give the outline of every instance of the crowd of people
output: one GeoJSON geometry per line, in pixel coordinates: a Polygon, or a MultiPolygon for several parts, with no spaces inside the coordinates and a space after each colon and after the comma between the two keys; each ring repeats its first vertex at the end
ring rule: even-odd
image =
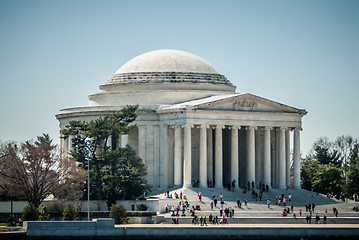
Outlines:
{"type": "MultiPolygon", "coordinates": [[[[205,217],[203,214],[196,214],[201,210],[203,195],[200,191],[197,194],[199,204],[193,204],[190,206],[186,196],[181,192],[174,192],[173,197],[168,191],[164,194],[170,198],[179,199],[177,207],[166,204],[165,209],[167,214],[169,211],[173,217],[173,223],[179,223],[179,217],[185,217],[187,213],[191,216],[192,224],[204,226],[208,224],[228,224],[228,218],[234,218],[235,208],[241,209],[243,206],[248,208],[248,199],[245,197],[242,203],[242,199],[238,198],[235,206],[228,206],[224,201],[223,192],[218,195],[213,194],[211,199],[209,205],[211,211],[219,211],[217,216],[211,213],[205,217]]],[[[293,219],[297,219],[298,216],[302,218],[303,211],[300,207],[296,212],[292,203],[292,196],[290,192],[286,194],[282,194],[274,197],[275,205],[280,206],[285,206],[281,214],[284,217],[289,216],[293,216],[293,219]]],[[[307,224],[311,224],[313,219],[317,225],[321,223],[326,224],[328,216],[328,212],[326,208],[321,218],[319,213],[316,213],[316,204],[313,202],[306,202],[304,205],[306,215],[305,219],[307,224]]],[[[243,192],[247,194],[251,192],[253,202],[254,201],[262,201],[264,197],[264,193],[269,191],[268,186],[260,183],[257,189],[253,181],[252,183],[248,182],[243,192]],[[256,193],[256,189],[260,191],[256,193]]],[[[333,207],[333,214],[336,218],[338,215],[338,209],[333,207]]],[[[268,199],[264,199],[269,209],[271,204],[271,200],[267,198],[268,199]]],[[[232,182],[232,187],[235,187],[235,182],[232,182]]],[[[345,200],[346,195],[342,194],[345,200]]],[[[354,195],[355,200],[356,195],[354,195]]]]}

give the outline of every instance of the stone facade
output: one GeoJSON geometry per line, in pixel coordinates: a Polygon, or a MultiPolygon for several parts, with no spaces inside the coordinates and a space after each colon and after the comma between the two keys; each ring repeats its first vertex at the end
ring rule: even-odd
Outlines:
{"type": "MultiPolygon", "coordinates": [[[[73,120],[89,121],[117,111],[127,105],[139,104],[136,130],[121,138],[120,145],[130,144],[148,166],[148,182],[155,188],[165,189],[176,186],[190,186],[198,182],[200,186],[222,188],[235,181],[243,187],[249,182],[262,183],[274,188],[300,188],[300,141],[301,119],[307,113],[304,109],[299,109],[247,93],[235,93],[235,86],[203,59],[185,52],[173,50],[160,50],[143,54],[125,64],[100,87],[100,92],[89,95],[90,105],[86,107],[62,109],[56,117],[60,122],[60,130],[73,120]],[[290,175],[290,164],[293,160],[293,181],[290,175]],[[293,159],[291,159],[291,144],[293,149],[293,159]]],[[[64,156],[68,153],[71,139],[61,139],[61,146],[64,156]]]]}

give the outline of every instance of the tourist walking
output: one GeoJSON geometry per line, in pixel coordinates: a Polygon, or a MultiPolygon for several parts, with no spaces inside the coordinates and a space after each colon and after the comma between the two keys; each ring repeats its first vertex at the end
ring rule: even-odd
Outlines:
{"type": "Polygon", "coordinates": [[[267,199],[267,205],[269,209],[270,207],[270,201],[271,200],[267,199]]]}

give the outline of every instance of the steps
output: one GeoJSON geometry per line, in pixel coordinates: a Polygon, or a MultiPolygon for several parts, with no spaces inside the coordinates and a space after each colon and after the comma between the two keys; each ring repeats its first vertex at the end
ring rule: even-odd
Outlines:
{"type": "MultiPolygon", "coordinates": [[[[305,217],[310,213],[305,211],[305,203],[316,203],[315,211],[312,215],[312,223],[314,224],[314,217],[318,214],[323,222],[324,211],[327,210],[327,224],[359,224],[359,213],[352,210],[354,206],[359,206],[359,202],[342,202],[335,199],[330,199],[323,195],[300,189],[298,190],[290,189],[286,190],[276,189],[270,189],[269,192],[264,192],[262,201],[253,199],[251,193],[243,193],[242,189],[236,189],[232,192],[225,189],[191,188],[181,188],[177,189],[173,189],[169,192],[174,196],[175,191],[178,195],[181,191],[185,195],[191,209],[193,205],[199,205],[202,211],[196,211],[196,216],[206,216],[208,222],[208,217],[211,213],[214,216],[220,216],[220,201],[219,197],[221,193],[223,194],[224,204],[223,208],[228,208],[230,207],[234,209],[234,218],[227,218],[230,224],[306,224],[305,217]],[[280,205],[275,205],[275,197],[284,194],[287,199],[289,192],[292,196],[292,200],[287,202],[287,206],[280,205]],[[287,217],[282,217],[281,213],[285,207],[291,208],[292,204],[297,217],[296,221],[292,216],[290,212],[287,217]],[[217,206],[212,209],[210,207],[214,194],[218,201],[217,206]],[[337,218],[334,217],[333,212],[334,207],[340,212],[337,218]],[[242,200],[242,208],[237,207],[237,199],[242,200]],[[272,202],[269,209],[266,203],[268,198],[272,202]],[[202,202],[198,198],[198,192],[202,192],[202,202]],[[244,199],[248,199],[248,205],[244,206],[244,199]],[[302,209],[302,217],[299,217],[299,209],[302,209]]],[[[168,205],[175,208],[179,205],[180,199],[166,198],[163,193],[154,196],[160,200],[160,206],[168,205]]],[[[192,224],[192,220],[188,208],[186,212],[186,217],[179,217],[180,224],[192,224]]],[[[164,224],[172,224],[172,217],[170,213],[162,214],[165,218],[164,224]]],[[[161,212],[164,213],[164,206],[161,212]]],[[[260,190],[254,189],[258,192],[260,190]]]]}

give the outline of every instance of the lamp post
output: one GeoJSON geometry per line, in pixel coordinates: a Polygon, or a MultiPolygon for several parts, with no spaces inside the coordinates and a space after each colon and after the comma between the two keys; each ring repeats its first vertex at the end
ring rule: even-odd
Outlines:
{"type": "Polygon", "coordinates": [[[88,194],[87,198],[88,197],[87,207],[88,217],[88,221],[90,221],[90,160],[88,156],[88,191],[87,196],[88,194]]]}

